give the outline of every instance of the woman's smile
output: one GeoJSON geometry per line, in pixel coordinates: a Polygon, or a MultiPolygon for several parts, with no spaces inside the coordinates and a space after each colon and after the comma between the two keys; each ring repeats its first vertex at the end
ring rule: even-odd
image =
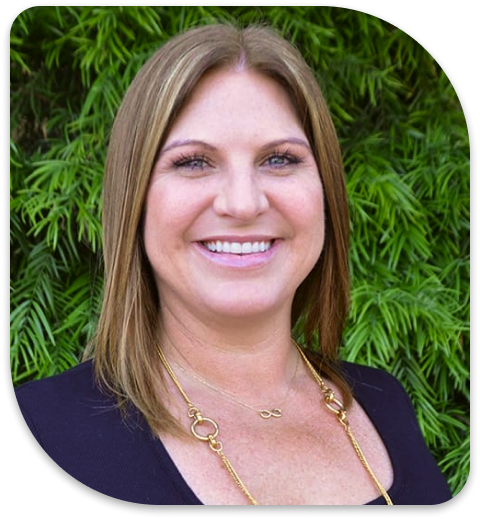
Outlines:
{"type": "Polygon", "coordinates": [[[272,260],[281,241],[277,239],[267,239],[246,241],[242,241],[233,239],[229,240],[221,239],[198,242],[195,242],[200,253],[211,262],[226,267],[242,269],[248,269],[257,268],[265,265],[272,260]]]}
{"type": "Polygon", "coordinates": [[[263,253],[269,250],[275,240],[249,241],[244,242],[215,240],[213,241],[200,242],[205,247],[211,252],[218,253],[241,255],[263,253]]]}

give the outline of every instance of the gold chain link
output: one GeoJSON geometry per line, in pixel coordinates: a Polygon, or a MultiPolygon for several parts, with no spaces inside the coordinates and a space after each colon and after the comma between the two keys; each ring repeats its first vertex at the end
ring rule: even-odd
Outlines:
{"type": "Polygon", "coordinates": [[[323,394],[327,408],[334,413],[339,421],[344,427],[358,458],[381,493],[387,504],[388,505],[394,505],[389,495],[372,470],[351,429],[348,420],[346,410],[342,402],[336,398],[333,390],[327,387],[323,380],[313,367],[299,345],[295,343],[296,347],[313,376],[319,385],[323,394]]]}
{"type": "Polygon", "coordinates": [[[219,433],[219,428],[217,423],[213,420],[202,416],[201,411],[192,403],[182,387],[179,381],[160,348],[158,352],[160,359],[165,368],[186,402],[188,406],[188,415],[193,421],[191,427],[192,434],[199,440],[208,442],[209,446],[220,458],[222,462],[237,485],[253,505],[259,505],[258,501],[254,498],[243,482],[240,477],[223,451],[223,446],[222,442],[216,440],[219,433]],[[205,435],[198,434],[196,427],[202,424],[206,422],[213,426],[213,434],[205,435]]]}

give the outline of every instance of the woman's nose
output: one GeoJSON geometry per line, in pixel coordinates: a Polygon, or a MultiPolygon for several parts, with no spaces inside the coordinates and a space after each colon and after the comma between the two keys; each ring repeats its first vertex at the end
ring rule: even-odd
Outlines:
{"type": "Polygon", "coordinates": [[[220,216],[229,216],[238,220],[251,221],[268,209],[269,203],[267,196],[261,184],[261,180],[254,169],[238,168],[237,170],[226,173],[222,180],[221,186],[214,202],[214,210],[220,216]]]}

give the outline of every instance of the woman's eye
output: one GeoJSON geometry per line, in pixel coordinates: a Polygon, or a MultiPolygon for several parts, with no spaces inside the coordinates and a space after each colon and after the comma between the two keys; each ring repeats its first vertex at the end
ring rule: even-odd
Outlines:
{"type": "Polygon", "coordinates": [[[296,164],[300,164],[300,160],[296,157],[290,154],[282,154],[276,153],[268,157],[266,161],[268,166],[275,168],[279,168],[296,164]]]}
{"type": "Polygon", "coordinates": [[[176,168],[181,168],[193,170],[200,170],[204,169],[208,167],[208,163],[204,157],[199,157],[194,156],[190,157],[183,157],[173,163],[176,168]]]}
{"type": "Polygon", "coordinates": [[[268,160],[269,165],[276,167],[281,166],[283,166],[289,163],[288,159],[284,156],[280,155],[273,155],[275,156],[271,156],[268,160]]]}

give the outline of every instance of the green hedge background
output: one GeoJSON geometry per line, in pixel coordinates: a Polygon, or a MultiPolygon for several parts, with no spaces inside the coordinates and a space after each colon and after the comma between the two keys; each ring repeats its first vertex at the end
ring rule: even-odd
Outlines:
{"type": "Polygon", "coordinates": [[[456,495],[468,478],[470,454],[469,433],[469,197],[469,142],[465,118],[453,87],[435,60],[413,39],[389,23],[357,11],[328,7],[60,7],[33,7],[19,14],[11,29],[11,369],[14,385],[62,371],[77,363],[95,327],[102,287],[101,235],[100,221],[102,172],[111,123],[127,87],[142,64],[168,37],[193,26],[221,21],[269,23],[296,44],[316,72],[333,115],[343,149],[351,211],[352,308],[341,356],[345,359],[380,367],[398,376],[411,395],[426,439],[456,495]]]}

